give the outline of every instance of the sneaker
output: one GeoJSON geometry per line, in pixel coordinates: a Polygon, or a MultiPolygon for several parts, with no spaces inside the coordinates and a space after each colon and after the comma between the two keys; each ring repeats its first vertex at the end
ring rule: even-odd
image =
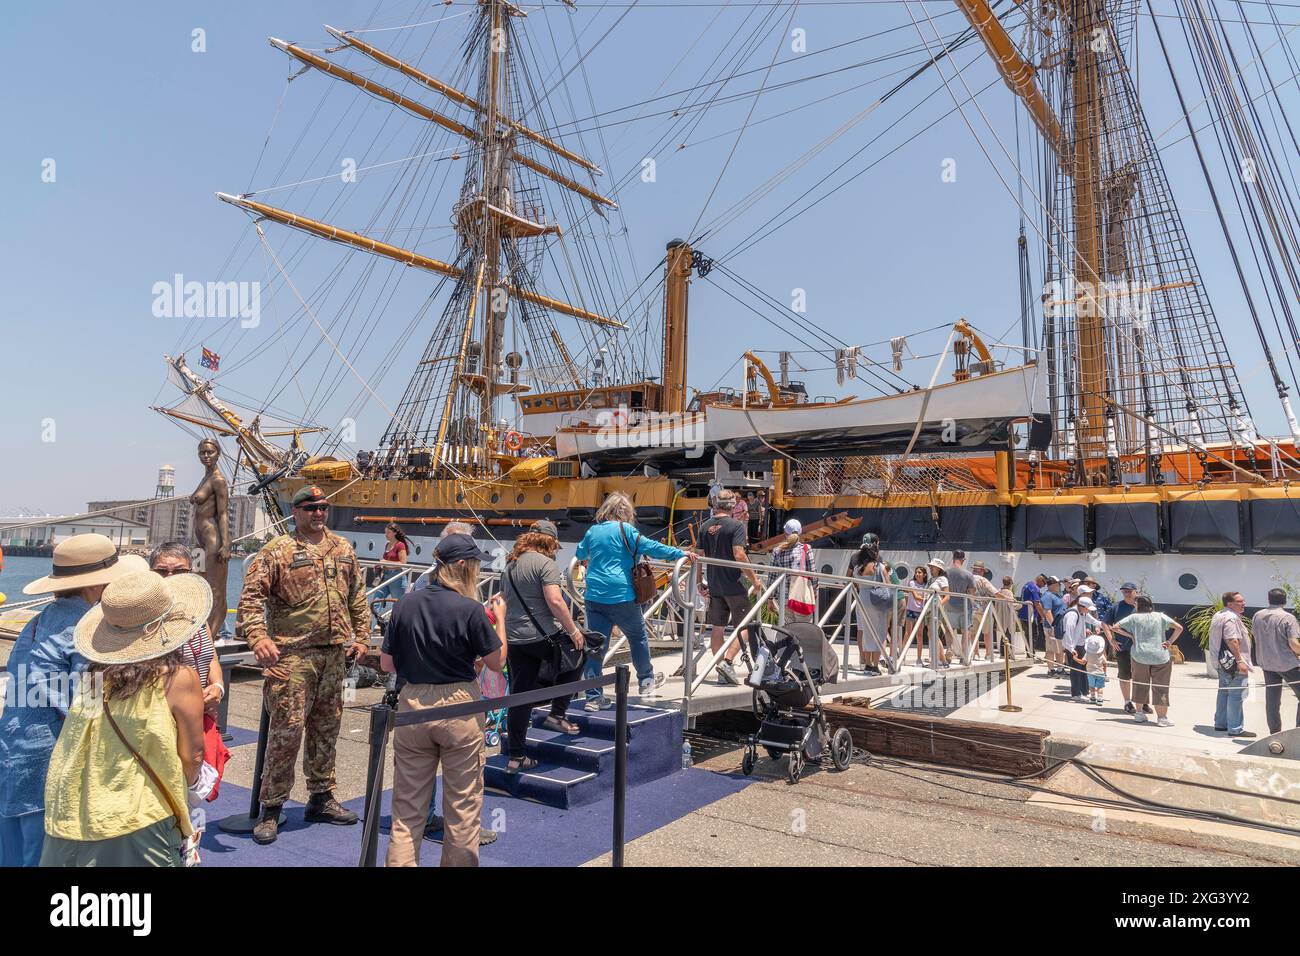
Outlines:
{"type": "Polygon", "coordinates": [[[1071,699],[1078,702],[1083,702],[1087,700],[1086,696],[1079,694],[1081,695],[1073,695],[1071,699]]]}
{"type": "Polygon", "coordinates": [[[1137,723],[1147,723],[1149,718],[1143,713],[1139,712],[1134,714],[1134,718],[1137,723]]]}
{"type": "Polygon", "coordinates": [[[304,813],[304,821],[309,822],[322,822],[338,825],[352,825],[357,823],[359,819],[356,813],[343,807],[335,798],[332,792],[325,792],[311,795],[304,813]]]}
{"type": "Polygon", "coordinates": [[[716,666],[716,670],[719,684],[726,685],[739,685],[740,682],[732,666],[729,662],[723,661],[716,666]]]}
{"type": "Polygon", "coordinates": [[[663,684],[665,680],[664,675],[660,672],[656,672],[653,677],[639,682],[639,694],[642,699],[652,699],[658,696],[657,691],[663,684]]]}
{"type": "Polygon", "coordinates": [[[1229,736],[1236,738],[1255,738],[1258,734],[1246,730],[1242,730],[1237,732],[1229,732],[1229,736]]]}
{"type": "Polygon", "coordinates": [[[602,696],[595,698],[589,698],[584,705],[585,712],[593,713],[612,709],[615,705],[615,702],[607,697],[602,696]]]}
{"type": "Polygon", "coordinates": [[[1124,711],[1129,714],[1132,715],[1136,713],[1136,707],[1133,701],[1129,700],[1124,703],[1124,711]]]}
{"type": "Polygon", "coordinates": [[[1152,707],[1148,704],[1144,704],[1142,707],[1142,713],[1149,715],[1154,713],[1152,707]]]}
{"type": "Polygon", "coordinates": [[[1174,726],[1174,723],[1166,717],[1160,717],[1157,721],[1157,725],[1161,727],[1170,727],[1174,726]]]}
{"type": "Polygon", "coordinates": [[[282,808],[278,806],[264,806],[262,810],[262,816],[252,832],[253,841],[260,845],[267,845],[275,842],[278,836],[278,819],[282,808]]]}

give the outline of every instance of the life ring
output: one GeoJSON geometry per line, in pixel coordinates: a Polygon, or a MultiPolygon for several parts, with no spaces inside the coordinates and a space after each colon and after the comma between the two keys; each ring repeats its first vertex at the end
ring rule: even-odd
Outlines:
{"type": "Polygon", "coordinates": [[[523,447],[523,436],[519,431],[513,430],[509,430],[505,437],[505,447],[512,452],[517,452],[523,447]]]}

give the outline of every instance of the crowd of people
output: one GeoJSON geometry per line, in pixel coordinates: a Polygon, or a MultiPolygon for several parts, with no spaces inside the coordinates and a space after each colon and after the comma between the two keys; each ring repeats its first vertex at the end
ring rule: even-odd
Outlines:
{"type": "Polygon", "coordinates": [[[202,803],[215,797],[228,753],[216,729],[215,714],[226,689],[206,624],[214,600],[208,583],[192,570],[188,548],[173,542],[158,547],[148,560],[121,554],[110,539],[100,534],[80,534],[60,542],[54,551],[51,572],[24,587],[26,595],[52,595],[53,600],[24,627],[6,664],[12,680],[0,728],[0,866],[181,866],[195,859],[202,803]]]}
{"type": "MultiPolygon", "coordinates": [[[[196,859],[201,803],[215,797],[227,756],[214,720],[226,687],[208,627],[213,595],[180,543],[163,544],[146,561],[120,554],[108,538],[93,534],[73,536],[54,549],[52,572],[24,589],[55,599],[25,627],[9,655],[10,698],[23,702],[0,715],[0,866],[188,865],[196,859]]],[[[786,574],[779,589],[764,588],[743,517],[751,505],[730,490],[718,490],[689,550],[658,542],[636,529],[633,501],[621,493],[609,494],[575,550],[585,583],[580,607],[565,600],[556,524],[539,519],[518,536],[490,597],[480,585],[485,554],[462,522],[448,523],[435,549],[435,563],[413,588],[404,586],[408,544],[400,529],[390,525],[380,573],[387,600],[380,667],[392,676],[399,715],[482,701],[481,675],[509,671],[511,692],[522,693],[603,676],[602,659],[616,629],[627,641],[641,700],[654,701],[666,678],[654,668],[642,613],[655,578],[644,562],[707,559],[699,584],[718,682],[740,684],[734,663],[745,647],[756,653],[755,620],[817,621],[816,556],[797,519],[787,520],[764,563],[786,574]]],[[[857,591],[851,613],[863,672],[879,675],[882,657],[915,638],[917,664],[942,669],[957,659],[992,659],[998,644],[1027,634],[1055,676],[1068,680],[1071,700],[1102,705],[1114,670],[1124,708],[1137,722],[1169,726],[1171,650],[1184,629],[1128,581],[1113,601],[1094,578],[1039,575],[1018,589],[959,550],[906,572],[881,558],[879,537],[868,533],[848,564],[857,591]],[[995,599],[988,613],[971,612],[984,599],[995,599]]],[[[350,544],[328,528],[329,501],[312,485],[292,498],[293,529],[265,545],[248,565],[235,626],[263,671],[263,698],[269,721],[255,842],[274,843],[301,750],[308,799],[303,820],[347,827],[359,818],[335,798],[335,767],[346,674],[370,649],[371,615],[364,573],[350,544]]],[[[485,714],[403,719],[395,733],[389,866],[417,866],[425,830],[441,821],[443,866],[477,865],[482,829],[485,714]],[[441,818],[431,808],[438,773],[443,777],[441,818]]],[[[1283,688],[1300,696],[1300,624],[1277,588],[1247,626],[1242,594],[1228,591],[1211,625],[1207,653],[1218,672],[1214,730],[1247,739],[1242,702],[1253,666],[1263,669],[1269,732],[1279,732],[1283,688]]],[[[517,706],[506,713],[505,773],[513,776],[538,767],[525,746],[532,706],[517,706]]],[[[551,699],[540,725],[555,734],[576,735],[581,728],[569,715],[571,693],[551,699]]],[[[599,686],[583,702],[590,714],[614,706],[599,686]]]]}

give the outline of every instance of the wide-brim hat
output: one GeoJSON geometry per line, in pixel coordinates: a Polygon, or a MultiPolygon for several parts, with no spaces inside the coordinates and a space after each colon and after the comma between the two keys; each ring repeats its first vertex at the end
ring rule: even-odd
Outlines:
{"type": "Polygon", "coordinates": [[[941,558],[932,558],[927,561],[927,566],[933,568],[940,570],[945,570],[945,565],[941,558]]]}
{"type": "Polygon", "coordinates": [[[212,591],[202,575],[193,573],[164,576],[145,570],[121,577],[106,588],[100,602],[89,610],[76,625],[74,635],[75,649],[89,661],[111,665],[131,664],[153,659],[177,651],[206,622],[212,607],[212,591]]]}
{"type": "Polygon", "coordinates": [[[147,569],[145,560],[132,555],[121,556],[117,547],[107,536],[95,533],[72,535],[54,547],[52,573],[27,584],[22,590],[27,595],[55,593],[108,584],[125,575],[147,569]]]}

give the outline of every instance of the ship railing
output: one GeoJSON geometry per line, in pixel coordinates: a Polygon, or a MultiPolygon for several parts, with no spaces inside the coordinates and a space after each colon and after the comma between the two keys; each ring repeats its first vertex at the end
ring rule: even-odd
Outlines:
{"type": "MultiPolygon", "coordinates": [[[[676,612],[672,619],[681,638],[684,694],[688,701],[716,669],[733,642],[753,624],[787,623],[786,596],[793,578],[808,578],[818,593],[816,623],[834,646],[846,672],[850,661],[851,624],[860,609],[871,614],[862,592],[868,587],[887,587],[892,593],[891,626],[878,636],[882,663],[892,675],[899,672],[923,634],[927,640],[932,664],[941,658],[940,642],[950,648],[952,659],[970,667],[979,644],[986,636],[990,662],[1001,660],[1008,647],[1014,655],[1029,648],[1016,610],[1019,601],[999,596],[953,594],[902,583],[867,581],[858,577],[762,564],[698,557],[688,564],[684,557],[671,564],[650,562],[667,580],[643,614],[648,626],[670,609],[676,612]],[[753,571],[761,584],[745,615],[728,631],[718,651],[705,650],[702,639],[712,628],[704,622],[700,607],[701,581],[711,567],[753,571]],[[965,613],[956,619],[965,625],[960,639],[946,609],[959,605],[965,613]],[[915,595],[922,604],[914,620],[906,619],[907,596],[915,595]],[[775,623],[770,618],[771,605],[775,605],[775,623]],[[996,610],[1000,606],[1007,608],[1000,616],[996,610]],[[702,648],[696,650],[697,636],[702,648]]],[[[607,650],[606,663],[627,643],[622,636],[607,650]]],[[[744,640],[740,640],[740,652],[748,664],[749,650],[744,640]]],[[[576,561],[570,563],[571,578],[576,568],[576,561]]]]}

